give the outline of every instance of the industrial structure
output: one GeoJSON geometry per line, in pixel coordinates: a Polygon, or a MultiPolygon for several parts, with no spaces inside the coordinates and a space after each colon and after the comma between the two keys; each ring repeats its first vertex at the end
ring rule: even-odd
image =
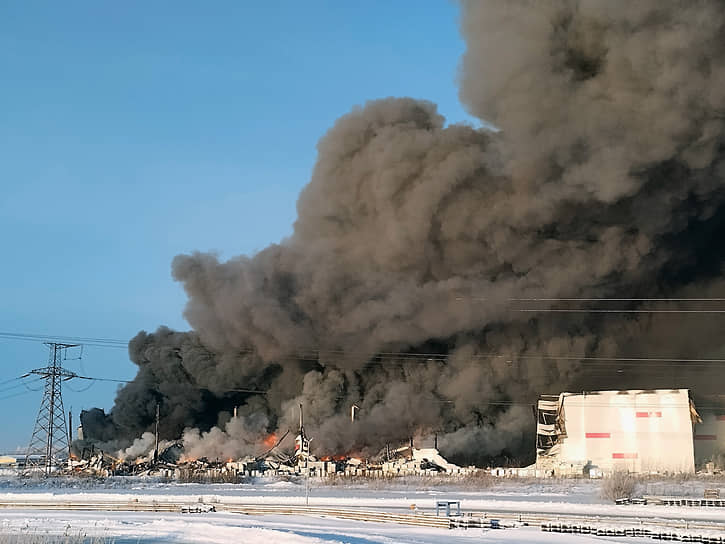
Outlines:
{"type": "Polygon", "coordinates": [[[299,432],[295,439],[295,454],[296,464],[301,467],[307,468],[310,455],[310,440],[307,436],[304,429],[303,414],[303,405],[299,403],[299,432]]]}
{"type": "Polygon", "coordinates": [[[67,459],[70,453],[70,420],[67,424],[62,395],[62,383],[78,375],[60,366],[67,349],[79,347],[79,344],[47,342],[50,352],[48,366],[30,371],[27,375],[34,374],[44,379],[44,393],[26,456],[25,465],[40,464],[48,475],[61,461],[67,459]]]}
{"type": "Polygon", "coordinates": [[[542,396],[537,406],[536,473],[540,475],[573,475],[607,473],[620,470],[635,473],[686,473],[695,471],[695,425],[702,422],[686,389],[599,391],[542,396]]]}

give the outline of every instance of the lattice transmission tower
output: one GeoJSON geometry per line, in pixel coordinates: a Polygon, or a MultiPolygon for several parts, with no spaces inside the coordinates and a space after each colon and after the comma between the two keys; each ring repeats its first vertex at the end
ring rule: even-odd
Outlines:
{"type": "Polygon", "coordinates": [[[48,366],[32,370],[28,374],[34,374],[43,378],[45,382],[43,397],[34,428],[33,434],[26,455],[26,466],[43,466],[45,473],[49,474],[58,463],[60,459],[68,456],[70,452],[70,431],[67,427],[62,396],[62,382],[78,377],[76,373],[63,368],[61,364],[65,354],[66,350],[80,346],[80,344],[45,342],[50,350],[48,366]]]}

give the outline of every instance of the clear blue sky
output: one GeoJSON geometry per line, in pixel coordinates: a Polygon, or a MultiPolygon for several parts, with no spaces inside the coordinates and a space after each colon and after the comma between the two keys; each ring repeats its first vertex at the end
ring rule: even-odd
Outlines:
{"type": "MultiPolygon", "coordinates": [[[[0,267],[0,331],[124,339],[162,324],[181,329],[189,328],[183,318],[184,294],[169,276],[172,256],[195,250],[217,250],[224,258],[255,252],[291,233],[298,193],[308,179],[315,157],[317,140],[338,116],[369,99],[390,96],[410,96],[433,100],[450,122],[468,119],[457,100],[456,73],[463,46],[457,30],[457,6],[448,0],[339,2],[329,1],[212,2],[39,2],[29,1],[0,3],[0,229],[2,244],[0,267]]],[[[26,447],[42,393],[0,386],[0,451],[26,447]]],[[[124,349],[87,348],[82,361],[67,361],[66,367],[89,375],[128,379],[136,372],[124,349]]],[[[40,343],[0,340],[0,382],[47,363],[47,349],[40,343]]],[[[71,391],[85,386],[71,383],[64,390],[66,408],[112,407],[116,385],[97,383],[84,393],[71,391]]]]}

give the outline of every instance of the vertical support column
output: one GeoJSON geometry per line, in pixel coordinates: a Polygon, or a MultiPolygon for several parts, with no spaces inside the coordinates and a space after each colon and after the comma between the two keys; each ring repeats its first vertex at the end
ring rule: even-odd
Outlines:
{"type": "Polygon", "coordinates": [[[156,407],[155,430],[155,441],[154,458],[153,460],[155,465],[158,461],[159,453],[159,433],[160,411],[160,403],[157,402],[156,407]]]}
{"type": "Polygon", "coordinates": [[[50,474],[54,463],[53,455],[55,411],[56,406],[57,364],[58,348],[58,344],[51,344],[51,355],[52,361],[49,361],[49,373],[48,378],[50,382],[49,422],[50,421],[47,432],[46,445],[45,470],[46,474],[50,474]]]}

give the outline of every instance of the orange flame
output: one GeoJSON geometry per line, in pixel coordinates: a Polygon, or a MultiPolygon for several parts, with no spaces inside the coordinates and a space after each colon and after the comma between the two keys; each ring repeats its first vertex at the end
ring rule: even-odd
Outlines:
{"type": "Polygon", "coordinates": [[[343,454],[338,454],[336,455],[326,455],[319,458],[320,460],[324,462],[335,461],[335,462],[344,461],[348,459],[348,456],[343,454]]]}
{"type": "Polygon", "coordinates": [[[277,436],[273,433],[269,435],[263,440],[263,443],[266,447],[271,448],[277,443],[277,436]]]}

